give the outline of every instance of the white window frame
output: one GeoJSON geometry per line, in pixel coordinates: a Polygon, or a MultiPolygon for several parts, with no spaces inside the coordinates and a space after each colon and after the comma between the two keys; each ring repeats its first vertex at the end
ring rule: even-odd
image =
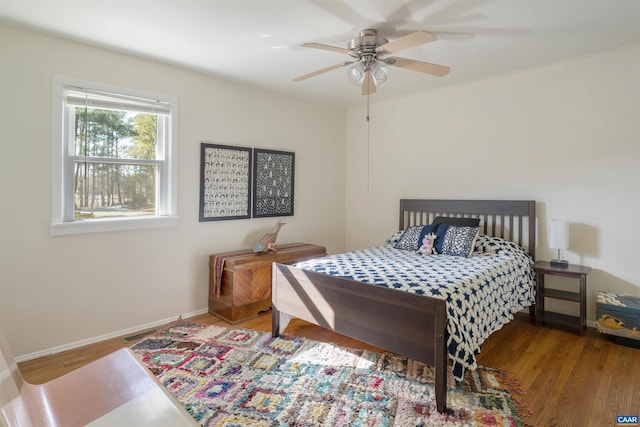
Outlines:
{"type": "Polygon", "coordinates": [[[51,234],[56,235],[114,231],[176,226],[180,220],[177,214],[177,98],[172,96],[80,80],[54,75],[53,84],[52,156],[52,191],[51,234]],[[160,135],[157,148],[157,162],[152,163],[158,165],[158,177],[156,201],[157,205],[157,215],[145,215],[130,217],[96,218],[79,220],[74,219],[74,186],[73,126],[73,117],[69,117],[65,92],[72,89],[101,92],[128,97],[156,100],[169,105],[169,118],[165,121],[166,125],[159,124],[158,131],[160,135]]]}

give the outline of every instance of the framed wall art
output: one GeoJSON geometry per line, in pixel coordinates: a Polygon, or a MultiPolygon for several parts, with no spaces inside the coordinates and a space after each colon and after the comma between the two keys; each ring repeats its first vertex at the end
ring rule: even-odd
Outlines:
{"type": "Polygon", "coordinates": [[[253,168],[253,217],[292,216],[294,212],[294,186],[295,164],[295,153],[262,149],[254,149],[253,168]]]}
{"type": "Polygon", "coordinates": [[[200,221],[212,221],[251,218],[251,176],[252,154],[251,148],[201,143],[201,176],[200,199],[200,221]]]}

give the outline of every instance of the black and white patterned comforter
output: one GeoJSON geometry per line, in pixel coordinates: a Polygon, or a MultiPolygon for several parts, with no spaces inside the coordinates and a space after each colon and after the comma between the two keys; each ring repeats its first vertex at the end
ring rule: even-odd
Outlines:
{"type": "Polygon", "coordinates": [[[475,355],[480,352],[480,346],[489,335],[513,319],[513,314],[534,303],[534,282],[531,257],[521,248],[514,243],[498,238],[480,235],[476,241],[474,253],[469,258],[446,255],[423,256],[411,251],[396,249],[390,244],[379,246],[297,263],[296,267],[418,294],[442,298],[447,301],[448,317],[448,353],[453,365],[453,374],[456,379],[461,380],[465,369],[476,369],[475,355]]]}

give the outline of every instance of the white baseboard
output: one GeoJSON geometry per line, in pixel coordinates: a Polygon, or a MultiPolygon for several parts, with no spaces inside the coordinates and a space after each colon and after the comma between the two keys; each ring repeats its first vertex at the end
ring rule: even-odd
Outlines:
{"type": "MultiPolygon", "coordinates": [[[[15,357],[16,362],[19,363],[43,357],[52,355],[69,350],[110,339],[128,335],[135,332],[139,332],[172,322],[178,319],[181,315],[177,315],[171,317],[144,324],[102,335],[70,343],[15,357]]],[[[205,308],[188,313],[182,314],[182,318],[185,319],[202,314],[207,313],[209,309],[205,308]]]]}

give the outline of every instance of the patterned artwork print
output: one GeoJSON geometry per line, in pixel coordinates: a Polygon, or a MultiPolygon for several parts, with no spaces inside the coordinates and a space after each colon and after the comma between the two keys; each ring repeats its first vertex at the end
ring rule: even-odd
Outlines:
{"type": "Polygon", "coordinates": [[[452,376],[448,377],[448,402],[446,414],[437,413],[435,405],[433,371],[429,366],[389,353],[379,353],[348,348],[285,335],[275,338],[269,333],[252,330],[236,329],[180,321],[131,347],[160,381],[202,426],[328,426],[332,427],[349,426],[525,426],[523,416],[529,415],[525,407],[512,397],[512,393],[521,393],[516,380],[497,370],[483,367],[466,374],[463,382],[455,382],[452,376]]]}
{"type": "Polygon", "coordinates": [[[499,238],[480,235],[476,240],[472,256],[466,257],[443,255],[422,256],[411,250],[396,249],[390,244],[330,256],[320,259],[300,262],[295,265],[304,269],[427,296],[442,298],[447,301],[448,356],[453,365],[454,376],[461,380],[465,370],[477,367],[475,356],[486,338],[512,319],[514,314],[534,303],[534,280],[532,270],[533,261],[525,251],[514,243],[499,238]]]}
{"type": "Polygon", "coordinates": [[[268,150],[254,149],[254,157],[254,217],[287,216],[293,215],[294,207],[294,193],[295,154],[290,152],[283,152],[268,150]]]}
{"type": "Polygon", "coordinates": [[[202,163],[201,204],[200,221],[221,219],[248,218],[250,214],[250,181],[251,149],[239,147],[222,146],[210,144],[202,144],[202,163]]]}

